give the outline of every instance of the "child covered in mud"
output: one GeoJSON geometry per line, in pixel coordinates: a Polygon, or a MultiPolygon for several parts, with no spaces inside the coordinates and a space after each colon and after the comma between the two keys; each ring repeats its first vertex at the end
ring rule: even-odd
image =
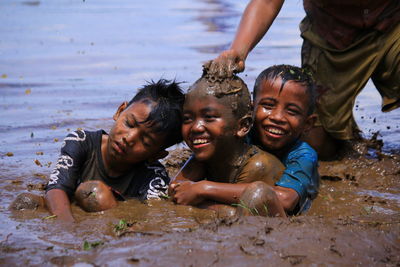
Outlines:
{"type": "Polygon", "coordinates": [[[193,152],[193,156],[170,186],[170,195],[177,204],[196,205],[216,210],[221,216],[232,215],[232,207],[223,204],[237,204],[239,213],[244,214],[254,213],[262,215],[281,216],[286,216],[284,211],[271,188],[283,173],[283,165],[276,157],[246,142],[246,137],[252,125],[252,109],[250,95],[246,85],[239,77],[235,76],[217,81],[213,76],[207,74],[207,69],[204,69],[203,76],[190,87],[186,96],[183,113],[182,137],[193,152]]]}
{"type": "Polygon", "coordinates": [[[313,113],[315,105],[315,87],[312,77],[303,69],[288,65],[274,65],[260,73],[256,80],[253,92],[253,99],[255,107],[254,114],[254,125],[250,133],[252,143],[279,158],[285,166],[285,170],[282,176],[273,188],[277,196],[279,203],[288,214],[298,214],[307,210],[310,206],[313,199],[317,196],[319,185],[319,179],[317,153],[305,142],[300,138],[312,128],[316,118],[313,113]]]}
{"type": "Polygon", "coordinates": [[[157,160],[167,155],[166,148],[182,141],[180,129],[182,121],[182,107],[184,100],[184,96],[177,83],[161,79],[157,82],[151,82],[139,90],[129,103],[125,102],[120,105],[113,117],[115,122],[109,134],[102,130],[92,132],[80,130],[70,134],[65,138],[60,157],[47,185],[45,198],[48,209],[62,221],[74,221],[70,207],[70,200],[74,196],[80,206],[87,211],[100,211],[117,206],[116,197],[128,198],[133,197],[143,200],[158,197],[166,192],[170,180],[164,168],[157,160]]]}

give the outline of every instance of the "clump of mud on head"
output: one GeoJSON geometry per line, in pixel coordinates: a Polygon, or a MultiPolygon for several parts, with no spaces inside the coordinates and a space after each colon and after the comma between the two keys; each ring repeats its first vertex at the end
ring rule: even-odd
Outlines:
{"type": "Polygon", "coordinates": [[[81,183],[78,187],[75,193],[75,199],[80,207],[84,210],[88,212],[94,212],[103,211],[117,206],[117,202],[109,186],[100,181],[86,181],[88,182],[81,183]]]}
{"type": "Polygon", "coordinates": [[[235,117],[239,119],[247,115],[251,115],[252,111],[251,98],[248,88],[244,81],[239,77],[235,75],[228,77],[221,77],[208,73],[208,68],[204,66],[202,77],[199,79],[189,88],[188,93],[193,95],[195,94],[199,96],[203,95],[208,95],[213,96],[221,100],[224,105],[230,106],[232,110],[235,117]]]}

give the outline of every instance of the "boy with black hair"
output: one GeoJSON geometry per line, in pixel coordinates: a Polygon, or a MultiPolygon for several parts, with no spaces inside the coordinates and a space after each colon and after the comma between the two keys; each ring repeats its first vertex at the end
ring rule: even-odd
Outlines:
{"type": "Polygon", "coordinates": [[[231,215],[237,211],[225,204],[237,204],[239,213],[278,216],[286,216],[285,211],[277,204],[277,199],[273,192],[271,187],[283,173],[283,165],[276,157],[246,142],[246,136],[252,126],[252,108],[250,94],[245,84],[239,77],[235,76],[224,79],[216,79],[204,69],[203,76],[191,86],[186,96],[183,112],[182,134],[185,141],[193,152],[193,156],[170,186],[170,193],[176,204],[195,205],[216,210],[220,216],[231,215]]]}
{"type": "Polygon", "coordinates": [[[151,82],[141,88],[132,100],[121,104],[113,117],[115,122],[109,134],[102,130],[93,132],[80,130],[70,134],[65,138],[59,159],[46,188],[46,204],[52,214],[57,215],[58,219],[66,221],[74,221],[70,207],[70,200],[74,194],[79,206],[88,211],[98,211],[110,208],[116,205],[115,197],[133,197],[141,199],[157,198],[166,192],[170,180],[164,168],[157,160],[167,155],[166,148],[182,140],[180,129],[182,121],[182,106],[185,98],[177,82],[162,79],[157,82],[151,82]]]}
{"type": "Polygon", "coordinates": [[[282,176],[273,188],[281,205],[288,214],[298,214],[307,210],[318,193],[319,181],[317,152],[300,138],[311,129],[316,119],[314,112],[315,102],[315,86],[312,77],[303,69],[288,65],[274,65],[260,73],[256,80],[253,92],[253,99],[255,107],[254,116],[254,125],[250,134],[252,143],[279,158],[285,166],[285,170],[282,176]]]}

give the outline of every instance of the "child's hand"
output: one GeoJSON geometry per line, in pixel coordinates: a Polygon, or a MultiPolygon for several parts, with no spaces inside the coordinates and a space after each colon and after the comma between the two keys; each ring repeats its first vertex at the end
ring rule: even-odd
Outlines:
{"type": "Polygon", "coordinates": [[[230,77],[235,73],[238,73],[243,71],[245,67],[244,61],[237,51],[231,49],[222,52],[216,59],[206,62],[203,67],[204,67],[208,74],[211,74],[221,78],[230,77]]]}
{"type": "Polygon", "coordinates": [[[174,183],[170,185],[171,193],[172,198],[175,203],[185,205],[196,205],[203,201],[205,199],[201,195],[203,191],[203,183],[201,182],[196,182],[186,181],[184,182],[180,182],[174,183]]]}

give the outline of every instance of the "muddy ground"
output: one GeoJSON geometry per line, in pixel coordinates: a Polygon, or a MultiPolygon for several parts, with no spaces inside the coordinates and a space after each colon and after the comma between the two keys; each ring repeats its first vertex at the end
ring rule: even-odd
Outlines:
{"type": "MultiPolygon", "coordinates": [[[[400,260],[400,213],[399,196],[400,156],[384,154],[379,157],[364,156],[347,156],[340,160],[328,162],[320,162],[321,190],[310,211],[305,215],[293,217],[288,220],[277,218],[249,217],[225,219],[217,218],[213,212],[186,206],[177,206],[167,200],[155,201],[143,204],[135,200],[120,202],[118,207],[110,211],[95,213],[87,213],[74,205],[73,212],[77,219],[78,223],[66,225],[58,222],[42,209],[34,211],[12,211],[3,209],[10,217],[8,233],[0,242],[0,265],[97,266],[125,265],[146,266],[225,266],[308,265],[312,264],[352,266],[357,265],[400,266],[400,260]]],[[[34,182],[30,184],[20,180],[9,180],[5,189],[18,192],[28,191],[40,194],[44,182],[34,182]]],[[[165,162],[172,176],[190,153],[186,150],[179,149],[172,152],[165,162]]]]}

